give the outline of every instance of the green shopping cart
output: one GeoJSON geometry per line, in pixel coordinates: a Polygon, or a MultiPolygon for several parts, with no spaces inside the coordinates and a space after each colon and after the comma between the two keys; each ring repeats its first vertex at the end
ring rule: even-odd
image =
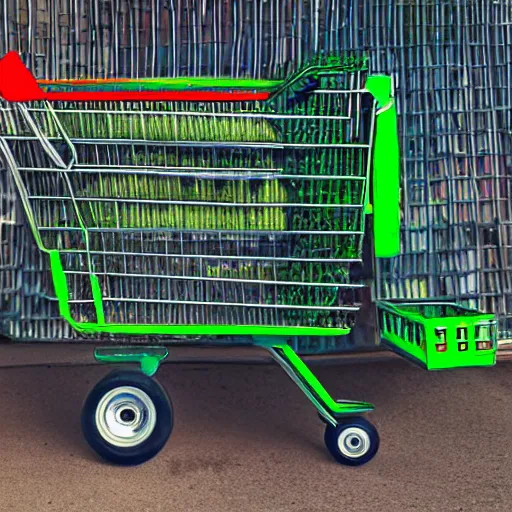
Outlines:
{"type": "MultiPolygon", "coordinates": [[[[94,386],[83,407],[82,426],[87,442],[105,459],[121,464],[139,464],[161,451],[172,430],[173,412],[169,396],[152,377],[167,354],[166,343],[176,336],[250,336],[254,344],[266,348],[311,401],[326,424],[325,443],[333,457],[342,464],[361,465],[375,457],[380,441],[375,427],[360,415],[374,410],[370,403],[334,400],[286,342],[292,336],[334,336],[347,334],[354,324],[365,284],[355,278],[361,259],[366,216],[370,213],[375,257],[393,257],[399,253],[399,149],[391,77],[369,75],[365,59],[323,58],[300,69],[286,81],[189,78],[172,79],[36,81],[15,53],[9,53],[0,63],[0,153],[16,186],[28,225],[50,271],[60,314],[81,337],[99,342],[94,356],[102,362],[140,364],[140,371],[116,371],[94,386]]],[[[477,315],[465,310],[431,310],[385,303],[379,306],[382,333],[387,342],[430,368],[451,367],[464,356],[465,365],[493,365],[496,345],[493,315],[477,315]],[[428,315],[441,323],[444,316],[452,316],[448,327],[435,329],[428,315]],[[468,349],[452,352],[452,328],[460,345],[466,341],[468,349]]]]}

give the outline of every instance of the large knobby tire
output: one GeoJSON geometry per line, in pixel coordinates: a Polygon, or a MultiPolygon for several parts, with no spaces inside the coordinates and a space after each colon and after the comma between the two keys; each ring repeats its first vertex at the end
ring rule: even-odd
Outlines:
{"type": "Polygon", "coordinates": [[[172,431],[173,425],[173,411],[171,402],[164,389],[153,379],[137,371],[117,371],[108,375],[91,390],[82,408],[82,428],[85,439],[94,451],[104,459],[112,463],[122,465],[135,465],[143,463],[155,456],[165,445],[172,431]]]}
{"type": "Polygon", "coordinates": [[[341,419],[335,427],[327,423],[324,439],[327,448],[336,461],[341,464],[351,466],[357,466],[365,464],[371,460],[376,454],[378,450],[380,442],[378,433],[375,427],[369,421],[361,417],[341,419]]]}

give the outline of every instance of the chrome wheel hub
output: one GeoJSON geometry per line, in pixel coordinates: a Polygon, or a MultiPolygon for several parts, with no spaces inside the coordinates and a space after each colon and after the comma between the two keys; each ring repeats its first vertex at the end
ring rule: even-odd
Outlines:
{"type": "Polygon", "coordinates": [[[369,451],[371,443],[368,433],[364,430],[358,427],[349,427],[340,432],[338,439],[338,447],[342,455],[348,458],[359,458],[365,455],[369,451]]]}
{"type": "Polygon", "coordinates": [[[102,438],[109,443],[115,446],[127,448],[136,446],[146,441],[154,430],[156,423],[156,409],[150,397],[143,390],[129,386],[123,386],[111,390],[103,396],[97,407],[95,416],[97,429],[102,438]]]}

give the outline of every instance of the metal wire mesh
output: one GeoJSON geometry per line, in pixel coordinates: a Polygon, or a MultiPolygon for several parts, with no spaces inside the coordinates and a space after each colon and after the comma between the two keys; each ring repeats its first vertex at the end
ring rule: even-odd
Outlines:
{"type": "Polygon", "coordinates": [[[383,25],[377,16],[370,32],[369,45],[377,50],[374,60],[377,66],[394,70],[396,77],[399,103],[404,164],[403,197],[403,238],[402,255],[393,261],[380,262],[377,294],[382,297],[449,297],[496,313],[500,319],[500,336],[505,339],[511,335],[510,271],[511,169],[511,136],[512,104],[509,84],[512,70],[510,55],[512,4],[508,1],[484,2],[470,0],[446,2],[377,2],[376,10],[389,7],[394,15],[383,25]]]}
{"type": "Polygon", "coordinates": [[[90,283],[91,273],[98,277],[102,298],[102,317],[107,324],[163,325],[301,326],[349,329],[360,303],[355,292],[363,286],[350,280],[350,264],[360,261],[364,228],[364,202],[367,195],[374,102],[364,88],[363,72],[336,73],[316,71],[317,88],[308,99],[299,100],[291,85],[268,103],[207,103],[61,104],[4,105],[0,127],[5,154],[25,205],[26,214],[41,250],[62,252],[72,316],[76,322],[96,323],[100,320],[90,283]]]}
{"type": "MultiPolygon", "coordinates": [[[[87,0],[75,1],[5,0],[0,11],[0,55],[11,49],[21,51],[26,64],[40,78],[139,76],[239,76],[283,78],[316,53],[351,51],[368,55],[372,72],[392,73],[395,79],[403,161],[403,215],[402,256],[389,261],[377,262],[376,297],[445,297],[468,303],[499,314],[501,339],[512,333],[512,224],[510,200],[512,103],[511,80],[512,1],[508,0],[428,0],[367,0],[241,1],[87,0]]],[[[32,241],[21,227],[22,219],[8,187],[2,198],[2,244],[16,236],[18,250],[25,255],[23,267],[18,256],[1,276],[20,284],[29,268],[34,277],[39,303],[34,310],[34,296],[19,294],[19,286],[5,286],[1,296],[32,305],[30,311],[50,311],[51,289],[42,285],[45,266],[38,263],[41,256],[31,249],[32,241]]],[[[1,309],[17,312],[6,330],[34,334],[37,323],[10,306],[1,309]]],[[[333,349],[331,341],[313,350],[333,349]]]]}

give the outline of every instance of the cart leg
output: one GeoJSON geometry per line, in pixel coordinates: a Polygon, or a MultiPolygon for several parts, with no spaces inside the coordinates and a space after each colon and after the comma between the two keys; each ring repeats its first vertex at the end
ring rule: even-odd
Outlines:
{"type": "Polygon", "coordinates": [[[341,464],[355,466],[364,464],[373,458],[377,452],[379,445],[379,436],[374,426],[364,418],[354,417],[373,410],[374,406],[370,403],[344,400],[335,401],[311,371],[289,345],[281,341],[257,339],[255,344],[268,350],[273,357],[310,400],[327,424],[324,439],[326,446],[333,457],[341,464]]]}
{"type": "Polygon", "coordinates": [[[155,375],[161,362],[168,356],[168,351],[166,347],[158,346],[116,346],[112,347],[103,347],[95,349],[94,356],[97,361],[109,364],[128,363],[135,363],[140,364],[141,372],[146,376],[151,377],[155,375]]]}

